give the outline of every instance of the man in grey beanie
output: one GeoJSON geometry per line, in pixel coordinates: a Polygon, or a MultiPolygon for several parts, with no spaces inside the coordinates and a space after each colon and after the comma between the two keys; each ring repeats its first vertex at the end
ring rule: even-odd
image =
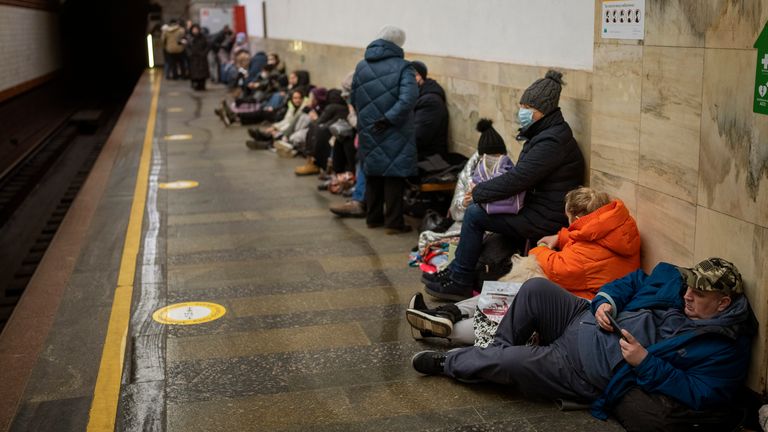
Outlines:
{"type": "Polygon", "coordinates": [[[411,231],[410,226],[406,225],[403,216],[403,195],[406,178],[417,174],[417,152],[414,130],[414,108],[419,93],[414,70],[409,62],[405,61],[402,46],[405,41],[405,32],[398,27],[386,26],[379,33],[376,40],[370,43],[366,49],[364,59],[357,64],[352,84],[351,102],[358,114],[358,125],[359,153],[366,179],[367,224],[371,228],[386,226],[388,235],[411,231]]]}
{"type": "Polygon", "coordinates": [[[453,262],[444,270],[435,274],[423,274],[422,279],[427,293],[435,297],[455,301],[471,297],[473,289],[481,290],[481,282],[476,267],[483,248],[483,234],[487,231],[503,234],[511,245],[522,251],[527,240],[535,242],[539,239],[568,225],[563,209],[565,205],[565,194],[584,182],[584,158],[558,106],[563,81],[561,72],[549,70],[543,79],[538,79],[526,89],[521,98],[518,116],[520,127],[520,137],[527,140],[521,151],[516,165],[504,174],[477,185],[472,191],[472,203],[468,206],[464,216],[459,244],[453,262]],[[487,214],[482,204],[504,199],[525,191],[526,196],[523,208],[516,214],[487,214]]]}

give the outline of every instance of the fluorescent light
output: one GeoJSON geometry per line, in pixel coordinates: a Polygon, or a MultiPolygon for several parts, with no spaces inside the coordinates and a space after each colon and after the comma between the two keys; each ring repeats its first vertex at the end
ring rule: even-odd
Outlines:
{"type": "Polygon", "coordinates": [[[146,40],[147,38],[147,44],[148,62],[149,68],[153,68],[154,66],[154,61],[153,46],[152,35],[148,34],[146,40]]]}

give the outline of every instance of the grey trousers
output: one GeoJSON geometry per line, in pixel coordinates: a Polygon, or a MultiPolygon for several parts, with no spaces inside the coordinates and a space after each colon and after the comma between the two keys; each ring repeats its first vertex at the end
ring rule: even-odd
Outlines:
{"type": "Polygon", "coordinates": [[[559,398],[580,402],[589,402],[598,397],[602,391],[586,381],[578,354],[578,340],[579,322],[584,314],[590,314],[589,302],[571,294],[552,282],[542,278],[535,278],[524,283],[499,326],[493,343],[486,348],[469,347],[451,351],[447,353],[444,369],[445,375],[462,380],[480,380],[513,386],[523,394],[551,399],[559,398]],[[524,345],[535,330],[539,335],[539,346],[524,345]]]}

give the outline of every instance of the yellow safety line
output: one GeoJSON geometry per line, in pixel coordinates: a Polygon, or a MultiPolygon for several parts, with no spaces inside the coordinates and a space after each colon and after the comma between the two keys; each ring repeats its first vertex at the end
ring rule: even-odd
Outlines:
{"type": "Polygon", "coordinates": [[[87,431],[114,431],[120,392],[121,379],[130,314],[133,287],[141,236],[143,217],[145,209],[155,124],[160,85],[160,75],[151,69],[149,78],[152,83],[152,96],[131,210],[118,276],[118,282],[114,297],[92,402],[90,410],[87,431]]]}

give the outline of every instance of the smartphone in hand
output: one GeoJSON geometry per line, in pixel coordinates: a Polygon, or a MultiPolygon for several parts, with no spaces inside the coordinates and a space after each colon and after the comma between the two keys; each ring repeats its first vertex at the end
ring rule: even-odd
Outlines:
{"type": "Polygon", "coordinates": [[[608,319],[610,322],[613,329],[613,333],[617,335],[619,337],[625,340],[628,340],[624,336],[618,323],[613,316],[609,313],[605,313],[605,315],[608,319]]]}

